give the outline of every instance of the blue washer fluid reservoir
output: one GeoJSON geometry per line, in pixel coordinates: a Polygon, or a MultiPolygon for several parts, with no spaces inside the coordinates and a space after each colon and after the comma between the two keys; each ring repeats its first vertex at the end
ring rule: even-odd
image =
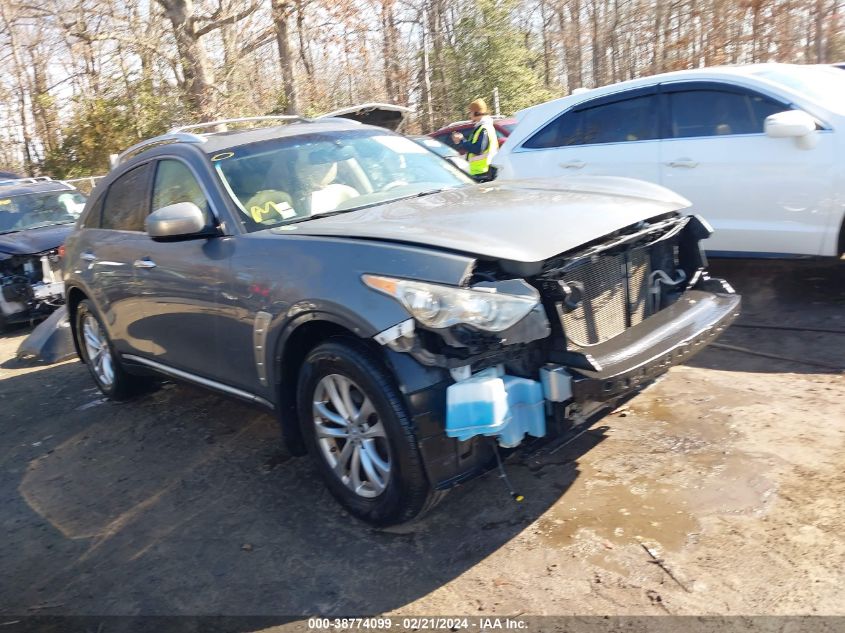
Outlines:
{"type": "Polygon", "coordinates": [[[447,436],[465,440],[477,435],[492,435],[498,433],[509,420],[508,405],[508,397],[503,379],[492,372],[483,372],[468,379],[457,382],[447,388],[447,401],[446,432],[447,436]]]}
{"type": "Polygon", "coordinates": [[[508,448],[516,447],[523,440],[526,433],[535,437],[543,437],[546,433],[545,404],[542,385],[539,381],[513,376],[505,376],[503,380],[508,397],[508,404],[509,420],[498,436],[498,441],[501,446],[508,448]]]}
{"type": "Polygon", "coordinates": [[[446,435],[463,441],[477,435],[496,436],[501,446],[510,448],[519,445],[526,433],[539,438],[546,434],[544,397],[541,382],[513,376],[500,376],[494,371],[485,371],[450,386],[447,391],[446,435]]]}

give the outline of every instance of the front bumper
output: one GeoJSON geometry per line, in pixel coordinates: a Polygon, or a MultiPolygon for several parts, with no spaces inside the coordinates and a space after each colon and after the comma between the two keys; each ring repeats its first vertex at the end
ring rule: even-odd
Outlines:
{"type": "MultiPolygon", "coordinates": [[[[567,364],[564,369],[572,376],[570,401],[552,403],[556,418],[572,404],[578,404],[583,411],[603,409],[674,366],[688,360],[728,327],[739,314],[740,295],[700,290],[689,290],[675,303],[610,340],[590,347],[585,363],[594,369],[577,368],[567,364]]],[[[387,349],[388,361],[396,376],[413,419],[419,446],[430,482],[437,489],[446,489],[486,471],[494,463],[496,442],[492,437],[477,436],[463,442],[445,435],[446,390],[454,381],[444,368],[423,366],[409,355],[387,349]]],[[[554,436],[556,425],[549,425],[550,433],[554,436]]],[[[565,423],[560,429],[570,428],[565,423]]]]}
{"type": "Polygon", "coordinates": [[[574,402],[602,402],[620,397],[667,371],[669,367],[685,362],[723,332],[738,317],[741,300],[739,295],[692,290],[687,292],[675,303],[610,340],[590,347],[589,359],[595,370],[573,369],[572,393],[574,402]]]}
{"type": "Polygon", "coordinates": [[[46,317],[60,305],[64,303],[64,286],[62,282],[39,282],[32,284],[23,280],[15,283],[3,285],[0,291],[0,316],[7,323],[18,323],[46,317]]]}

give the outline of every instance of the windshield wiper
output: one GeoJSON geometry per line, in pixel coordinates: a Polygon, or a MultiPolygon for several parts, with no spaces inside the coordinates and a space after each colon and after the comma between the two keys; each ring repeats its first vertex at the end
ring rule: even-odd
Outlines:
{"type": "Polygon", "coordinates": [[[26,230],[40,228],[45,228],[45,227],[62,225],[75,223],[77,220],[64,220],[60,221],[47,221],[39,223],[24,227],[20,230],[26,230]]]}

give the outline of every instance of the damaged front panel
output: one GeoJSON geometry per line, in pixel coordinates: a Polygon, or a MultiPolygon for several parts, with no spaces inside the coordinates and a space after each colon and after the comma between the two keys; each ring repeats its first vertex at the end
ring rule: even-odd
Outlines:
{"type": "Polygon", "coordinates": [[[0,256],[0,317],[7,323],[28,320],[45,316],[64,302],[64,287],[61,269],[61,261],[56,248],[46,252],[30,255],[22,255],[0,256]]]}
{"type": "MultiPolygon", "coordinates": [[[[500,331],[484,330],[467,323],[457,323],[448,327],[438,328],[427,327],[412,319],[397,325],[376,335],[375,340],[395,351],[409,354],[423,365],[442,367],[450,369],[468,366],[495,365],[509,357],[519,358],[525,355],[526,346],[531,342],[548,337],[551,331],[547,315],[538,300],[525,317],[510,327],[500,331]]],[[[492,298],[502,293],[511,296],[536,297],[536,290],[523,280],[485,281],[467,287],[473,290],[482,290],[492,298]]]]}
{"type": "Polygon", "coordinates": [[[701,218],[670,213],[637,224],[543,262],[529,264],[479,259],[465,287],[497,294],[537,293],[538,303],[519,321],[503,331],[486,331],[465,322],[442,328],[425,327],[412,318],[374,337],[395,352],[409,355],[422,365],[451,370],[444,426],[447,435],[465,442],[478,435],[494,436],[502,447],[518,445],[524,435],[544,435],[546,414],[554,413],[553,419],[575,415],[628,394],[696,351],[720,333],[738,315],[739,299],[725,282],[709,278],[705,271],[706,261],[698,243],[712,232],[701,218]]]}

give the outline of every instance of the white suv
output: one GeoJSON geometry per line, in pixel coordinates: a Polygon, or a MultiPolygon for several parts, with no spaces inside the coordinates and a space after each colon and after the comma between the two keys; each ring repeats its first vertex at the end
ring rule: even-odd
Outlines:
{"type": "Polygon", "coordinates": [[[710,253],[721,255],[790,256],[841,256],[845,248],[845,73],[833,67],[761,64],[673,72],[598,88],[529,108],[517,114],[519,124],[495,159],[499,179],[557,177],[575,174],[628,176],[662,184],[692,201],[695,211],[707,219],[716,231],[704,245],[710,253]]]}

